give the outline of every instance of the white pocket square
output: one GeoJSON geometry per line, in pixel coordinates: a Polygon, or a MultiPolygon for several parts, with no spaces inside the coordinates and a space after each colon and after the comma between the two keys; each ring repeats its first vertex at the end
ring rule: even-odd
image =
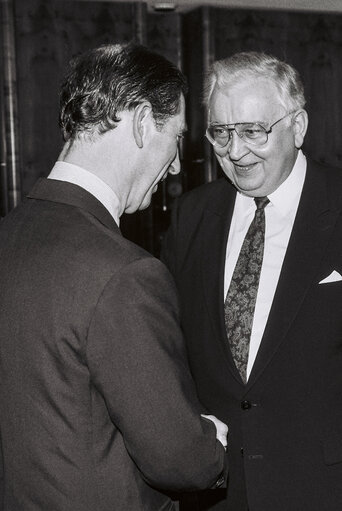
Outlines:
{"type": "Polygon", "coordinates": [[[342,280],[342,275],[338,272],[335,269],[329,276],[319,282],[319,284],[323,284],[328,283],[340,281],[342,280]]]}

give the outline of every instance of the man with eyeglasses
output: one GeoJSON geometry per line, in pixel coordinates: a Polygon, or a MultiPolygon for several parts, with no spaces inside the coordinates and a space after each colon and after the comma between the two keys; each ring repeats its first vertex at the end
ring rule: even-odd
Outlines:
{"type": "Polygon", "coordinates": [[[341,259],[342,221],[340,213],[342,198],[342,173],[318,164],[305,157],[301,150],[308,123],[302,84],[297,71],[286,63],[262,53],[239,53],[213,64],[207,83],[208,127],[206,133],[225,177],[194,190],[184,196],[174,208],[172,225],[166,237],[163,258],[175,277],[181,299],[183,328],[186,338],[190,364],[200,399],[204,406],[229,426],[228,451],[230,474],[227,490],[199,492],[195,501],[182,508],[221,511],[336,511],[342,508],[342,266],[341,259]]]}

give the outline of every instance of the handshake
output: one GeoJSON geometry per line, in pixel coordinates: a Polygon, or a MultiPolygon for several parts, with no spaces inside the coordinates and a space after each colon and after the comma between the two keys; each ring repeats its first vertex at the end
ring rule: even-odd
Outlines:
{"type": "Polygon", "coordinates": [[[213,415],[209,415],[201,414],[201,416],[212,421],[215,425],[216,429],[216,436],[217,440],[219,440],[225,449],[226,451],[227,449],[227,443],[228,429],[227,425],[218,419],[213,415]]]}

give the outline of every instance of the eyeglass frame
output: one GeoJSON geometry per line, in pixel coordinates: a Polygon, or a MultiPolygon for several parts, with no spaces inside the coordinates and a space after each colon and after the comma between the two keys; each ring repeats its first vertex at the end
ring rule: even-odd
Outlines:
{"type": "Polygon", "coordinates": [[[277,124],[288,116],[295,113],[298,110],[295,110],[288,113],[284,116],[276,121],[267,129],[259,122],[247,122],[224,124],[211,124],[207,127],[205,135],[208,140],[214,147],[218,147],[222,149],[228,146],[229,142],[232,140],[232,136],[229,134],[233,131],[235,131],[239,138],[247,144],[260,147],[268,143],[268,135],[272,132],[272,128],[277,124]],[[265,132],[267,137],[265,142],[261,144],[256,144],[252,142],[244,140],[235,129],[235,125],[243,125],[245,124],[251,124],[256,125],[262,128],[265,132]],[[209,132],[209,128],[213,126],[221,128],[224,128],[228,130],[228,138],[227,142],[224,146],[220,146],[214,139],[214,142],[209,132]]]}

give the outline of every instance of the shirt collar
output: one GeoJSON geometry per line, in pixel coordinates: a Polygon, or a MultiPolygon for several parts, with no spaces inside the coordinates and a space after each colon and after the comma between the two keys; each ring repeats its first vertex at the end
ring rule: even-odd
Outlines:
{"type": "Polygon", "coordinates": [[[297,210],[304,183],[307,165],[306,158],[300,149],[298,153],[296,161],[292,171],[284,182],[272,193],[268,197],[272,205],[277,209],[281,216],[285,217],[293,211],[296,212],[297,210]]]}
{"type": "Polygon", "coordinates": [[[120,222],[120,200],[114,191],[103,181],[99,177],[83,168],[73,164],[62,161],[57,161],[47,178],[68,182],[77,185],[81,187],[90,193],[99,200],[108,211],[114,219],[118,226],[120,222]]]}

